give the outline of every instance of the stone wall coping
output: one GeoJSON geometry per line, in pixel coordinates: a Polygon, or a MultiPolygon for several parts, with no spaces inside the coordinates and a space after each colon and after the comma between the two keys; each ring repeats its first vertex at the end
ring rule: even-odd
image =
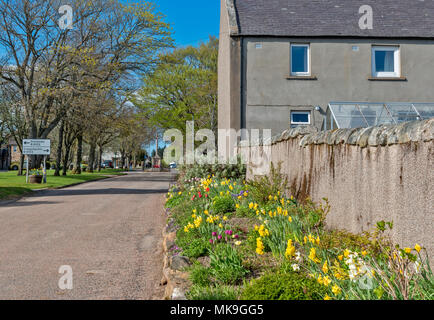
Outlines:
{"type": "MultiPolygon", "coordinates": [[[[339,129],[324,131],[318,131],[318,129],[312,126],[302,126],[286,130],[282,134],[275,136],[270,140],[272,145],[293,139],[301,139],[299,144],[302,148],[311,145],[319,145],[323,144],[332,145],[346,144],[359,146],[363,148],[370,146],[386,146],[400,144],[405,144],[411,142],[428,142],[434,140],[434,118],[422,121],[405,122],[397,125],[383,125],[365,128],[349,129],[339,129]]],[[[241,147],[254,146],[258,146],[258,143],[245,144],[245,142],[240,145],[241,147]]]]}

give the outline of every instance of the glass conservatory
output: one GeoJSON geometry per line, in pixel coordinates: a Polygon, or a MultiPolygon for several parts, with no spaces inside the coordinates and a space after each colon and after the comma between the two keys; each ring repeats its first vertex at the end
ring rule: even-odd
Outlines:
{"type": "Polygon", "coordinates": [[[425,120],[434,117],[434,103],[377,103],[355,102],[331,102],[328,107],[324,126],[325,130],[329,130],[345,128],[357,128],[375,126],[386,124],[397,124],[410,121],[425,120]]]}

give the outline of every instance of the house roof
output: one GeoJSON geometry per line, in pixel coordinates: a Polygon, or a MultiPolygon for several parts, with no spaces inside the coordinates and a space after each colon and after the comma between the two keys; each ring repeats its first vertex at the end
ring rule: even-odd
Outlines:
{"type": "Polygon", "coordinates": [[[234,13],[231,7],[235,7],[237,32],[232,32],[233,35],[256,36],[285,36],[310,37],[315,36],[322,37],[326,36],[339,37],[355,37],[408,38],[434,38],[434,0],[226,0],[230,17],[234,13]],[[360,30],[359,21],[363,14],[359,14],[359,8],[364,5],[370,5],[373,10],[373,29],[360,30]]]}

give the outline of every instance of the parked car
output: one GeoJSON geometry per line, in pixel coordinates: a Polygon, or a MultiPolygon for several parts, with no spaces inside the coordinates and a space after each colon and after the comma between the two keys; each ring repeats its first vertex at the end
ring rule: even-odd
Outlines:
{"type": "Polygon", "coordinates": [[[104,161],[101,165],[102,168],[109,168],[113,169],[114,168],[113,163],[112,161],[108,160],[104,161]]]}
{"type": "Polygon", "coordinates": [[[174,162],[173,162],[169,164],[169,167],[172,169],[176,169],[177,168],[177,164],[174,162]]]}

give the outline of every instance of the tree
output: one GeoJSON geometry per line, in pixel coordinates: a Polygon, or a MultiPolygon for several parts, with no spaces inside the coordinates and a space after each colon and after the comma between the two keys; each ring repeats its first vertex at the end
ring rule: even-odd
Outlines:
{"type": "Polygon", "coordinates": [[[119,90],[131,87],[131,80],[134,75],[143,73],[153,68],[156,62],[155,53],[171,44],[169,26],[162,21],[162,16],[156,12],[154,4],[148,3],[126,5],[116,0],[97,0],[91,1],[73,0],[69,1],[74,10],[74,22],[73,29],[61,30],[57,24],[59,1],[51,0],[0,0],[0,52],[5,53],[0,58],[0,78],[14,88],[19,95],[19,103],[23,110],[28,131],[27,137],[45,139],[68,113],[68,109],[79,96],[93,90],[97,84],[106,89],[119,90]]]}
{"type": "Polygon", "coordinates": [[[218,39],[210,37],[209,41],[197,47],[190,46],[176,49],[172,52],[160,56],[161,62],[155,71],[146,76],[143,81],[143,85],[137,95],[132,98],[133,103],[142,109],[144,117],[148,119],[151,124],[163,129],[178,129],[185,134],[186,128],[186,121],[194,120],[200,128],[207,128],[217,132],[217,73],[218,39]]]}

